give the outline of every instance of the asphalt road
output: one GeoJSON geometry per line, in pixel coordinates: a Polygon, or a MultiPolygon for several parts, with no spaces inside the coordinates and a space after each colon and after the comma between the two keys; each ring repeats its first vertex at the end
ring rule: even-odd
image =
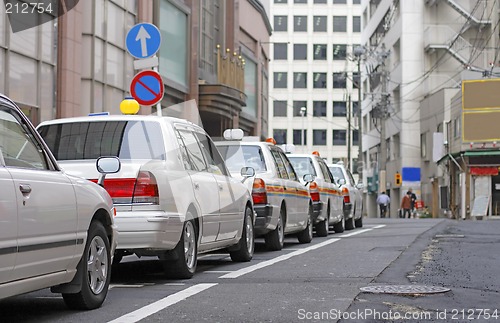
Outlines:
{"type": "MultiPolygon", "coordinates": [[[[404,322],[443,321],[466,322],[472,316],[470,310],[489,309],[489,321],[495,320],[491,315],[496,308],[500,322],[500,282],[498,278],[500,237],[500,221],[462,221],[443,219],[365,219],[364,227],[339,234],[331,234],[325,238],[315,238],[311,244],[299,244],[294,237],[287,238],[284,250],[270,253],[264,249],[262,242],[258,243],[254,259],[248,263],[233,263],[226,254],[202,255],[197,273],[192,280],[168,280],[162,274],[159,261],[129,257],[113,271],[112,287],[102,308],[87,312],[70,311],[65,306],[60,296],[44,290],[0,301],[0,321],[5,322],[274,322],[404,322]],[[447,293],[408,295],[376,294],[363,292],[359,289],[363,287],[421,285],[425,287],[446,287],[451,290],[447,293]]],[[[486,311],[475,311],[476,322],[485,321],[486,311]]]]}

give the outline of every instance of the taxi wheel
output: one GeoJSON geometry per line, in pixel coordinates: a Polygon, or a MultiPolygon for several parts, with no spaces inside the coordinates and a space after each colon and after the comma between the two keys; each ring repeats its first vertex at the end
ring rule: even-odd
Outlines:
{"type": "Polygon", "coordinates": [[[344,218],[342,218],[342,220],[334,224],[334,230],[336,233],[340,233],[344,232],[344,218]]]}
{"type": "Polygon", "coordinates": [[[312,206],[310,205],[309,207],[307,223],[307,227],[297,235],[298,241],[301,243],[309,243],[312,241],[313,237],[313,233],[312,214],[312,206]]]}
{"type": "Polygon", "coordinates": [[[192,220],[185,222],[180,240],[173,251],[175,255],[173,260],[163,260],[164,271],[168,277],[180,279],[187,279],[192,278],[196,270],[197,262],[197,246],[196,229],[192,220]]]}
{"type": "Polygon", "coordinates": [[[327,208],[326,219],[316,225],[316,230],[317,236],[321,237],[325,237],[328,236],[329,226],[330,206],[329,204],[327,208]]]}
{"type": "Polygon", "coordinates": [[[280,211],[280,213],[277,225],[275,229],[265,235],[265,244],[268,250],[277,251],[282,249],[284,244],[284,229],[283,224],[284,214],[283,207],[280,211]]]}
{"type": "Polygon", "coordinates": [[[354,213],[353,216],[346,221],[345,224],[345,229],[347,230],[351,230],[355,228],[355,224],[354,213]]]}
{"type": "Polygon", "coordinates": [[[362,215],[359,219],[355,220],[355,227],[357,228],[361,228],[363,225],[363,220],[362,215]]]}
{"type": "Polygon", "coordinates": [[[230,252],[230,256],[232,261],[239,262],[247,262],[251,260],[253,256],[254,250],[254,230],[252,214],[252,210],[250,207],[246,207],[245,214],[245,219],[244,219],[242,235],[239,241],[238,246],[238,250],[232,251],[230,252]]]}
{"type": "Polygon", "coordinates": [[[77,268],[78,270],[76,275],[79,275],[82,283],[81,289],[78,293],[70,294],[62,294],[65,304],[72,309],[88,310],[97,308],[101,306],[105,299],[109,288],[111,268],[111,263],[110,244],[105,229],[101,223],[97,221],[93,221],[90,226],[88,233],[87,242],[85,247],[83,256],[80,261],[77,268]]]}

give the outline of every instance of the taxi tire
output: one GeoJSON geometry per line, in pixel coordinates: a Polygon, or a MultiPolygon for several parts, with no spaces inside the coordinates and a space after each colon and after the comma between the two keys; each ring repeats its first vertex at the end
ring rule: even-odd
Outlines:
{"type": "Polygon", "coordinates": [[[302,231],[297,234],[298,241],[301,243],[309,243],[312,241],[313,237],[313,233],[312,214],[312,207],[313,206],[309,205],[307,225],[307,227],[302,231]]]}
{"type": "Polygon", "coordinates": [[[349,218],[345,223],[345,229],[348,230],[352,230],[355,228],[355,224],[354,221],[355,223],[354,214],[353,217],[349,218]]]}
{"type": "Polygon", "coordinates": [[[102,223],[98,221],[92,221],[88,231],[88,236],[83,255],[78,265],[76,275],[80,275],[81,283],[81,290],[77,293],[63,293],[62,296],[65,303],[70,309],[85,310],[89,310],[99,308],[104,301],[108,292],[111,274],[111,264],[110,243],[104,227],[102,223]],[[93,291],[91,285],[97,283],[88,276],[92,276],[95,279],[96,274],[100,279],[98,291],[93,291]],[[89,267],[89,262],[95,265],[89,267]],[[99,275],[95,272],[100,271],[99,275]]]}
{"type": "Polygon", "coordinates": [[[172,252],[173,256],[170,260],[162,260],[165,274],[170,278],[181,279],[191,279],[196,271],[197,263],[197,231],[193,220],[188,221],[185,221],[180,239],[178,243],[172,252]],[[185,242],[188,239],[188,249],[193,248],[190,253],[193,258],[191,259],[192,265],[187,264],[188,259],[186,259],[185,242]]]}
{"type": "Polygon", "coordinates": [[[357,228],[361,228],[363,225],[363,219],[362,215],[359,219],[355,220],[355,227],[357,228]]]}
{"type": "Polygon", "coordinates": [[[342,218],[342,220],[334,224],[333,228],[336,233],[340,233],[344,232],[344,218],[342,218]]]}
{"type": "Polygon", "coordinates": [[[243,226],[242,235],[237,245],[237,250],[233,251],[230,251],[230,256],[233,262],[247,262],[251,260],[253,256],[255,248],[254,224],[252,216],[252,209],[247,206],[245,210],[245,216],[243,226]]]}
{"type": "Polygon", "coordinates": [[[327,208],[326,219],[320,222],[316,225],[316,232],[318,237],[324,237],[328,236],[329,228],[329,222],[330,210],[330,206],[329,204],[327,208]]]}
{"type": "Polygon", "coordinates": [[[281,208],[277,225],[275,229],[264,236],[266,248],[269,250],[273,251],[277,251],[282,250],[282,249],[284,245],[284,229],[283,224],[284,214],[283,208],[281,208]]]}

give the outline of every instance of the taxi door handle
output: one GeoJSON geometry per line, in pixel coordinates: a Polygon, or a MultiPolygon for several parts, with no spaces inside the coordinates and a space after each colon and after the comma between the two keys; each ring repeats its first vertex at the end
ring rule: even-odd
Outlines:
{"type": "Polygon", "coordinates": [[[199,189],[199,184],[198,183],[194,183],[194,187],[195,189],[199,189]]]}
{"type": "Polygon", "coordinates": [[[19,188],[21,192],[21,193],[26,194],[27,194],[31,193],[31,189],[30,185],[26,184],[20,184],[19,188]]]}
{"type": "Polygon", "coordinates": [[[223,185],[222,184],[218,184],[219,190],[222,191],[223,189],[223,185]]]}

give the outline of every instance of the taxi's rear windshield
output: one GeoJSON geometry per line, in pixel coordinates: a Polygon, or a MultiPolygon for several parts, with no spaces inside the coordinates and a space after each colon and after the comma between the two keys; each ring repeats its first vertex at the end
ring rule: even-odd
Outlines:
{"type": "Polygon", "coordinates": [[[310,174],[316,176],[317,176],[313,162],[311,158],[309,157],[296,157],[288,156],[289,159],[299,178],[303,178],[304,175],[310,174]]]}
{"type": "Polygon", "coordinates": [[[101,156],[116,156],[122,159],[154,159],[165,160],[165,153],[160,124],[155,122],[143,121],[97,121],[91,122],[65,123],[42,126],[38,130],[57,160],[72,160],[95,159],[101,156]]]}
{"type": "Polygon", "coordinates": [[[264,158],[262,150],[259,146],[243,145],[217,145],[217,148],[221,154],[226,163],[227,168],[231,172],[240,172],[241,168],[246,167],[253,167],[256,172],[267,171],[264,158]]]}
{"type": "Polygon", "coordinates": [[[346,180],[346,178],[345,178],[341,168],[340,167],[330,166],[329,169],[333,177],[338,179],[342,179],[346,180]]]}

